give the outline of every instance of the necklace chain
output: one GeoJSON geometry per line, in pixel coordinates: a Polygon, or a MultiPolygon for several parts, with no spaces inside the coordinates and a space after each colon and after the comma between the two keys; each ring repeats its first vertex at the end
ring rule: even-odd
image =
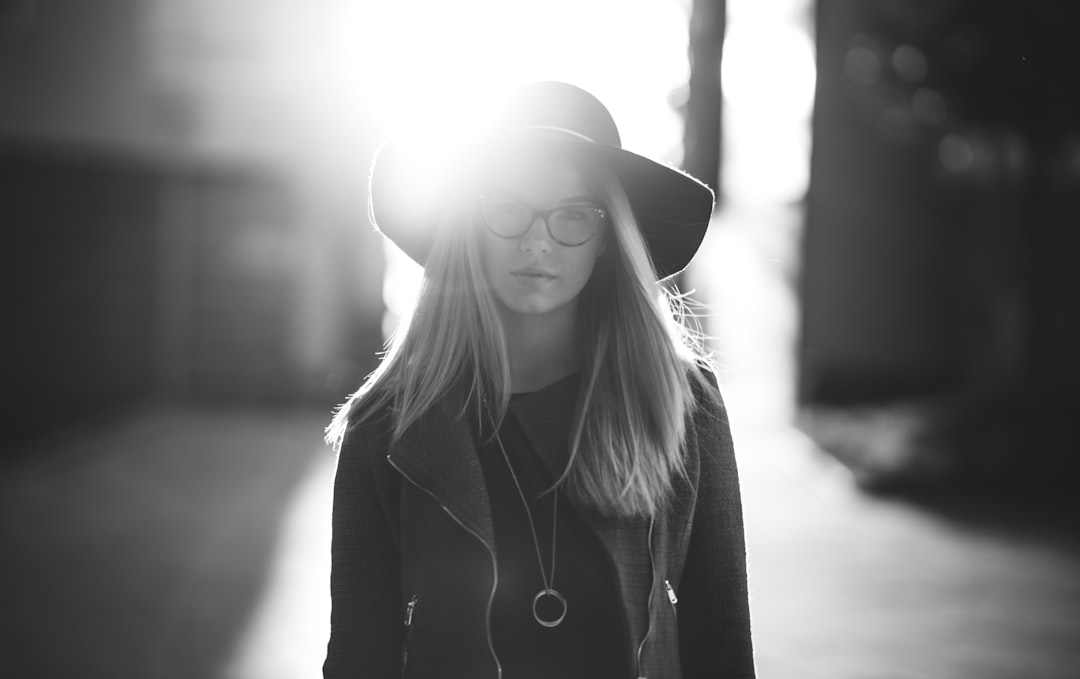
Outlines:
{"type": "Polygon", "coordinates": [[[528,506],[528,502],[499,435],[493,419],[489,413],[496,439],[515,485],[524,506],[532,535],[542,579],[546,590],[553,590],[556,558],[557,513],[558,491],[553,494],[552,542],[552,551],[550,577],[545,571],[537,534],[531,512],[528,506]]]}

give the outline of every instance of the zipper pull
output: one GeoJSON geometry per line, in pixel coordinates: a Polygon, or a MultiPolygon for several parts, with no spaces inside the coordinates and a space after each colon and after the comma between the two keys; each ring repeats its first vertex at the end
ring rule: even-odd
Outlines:
{"type": "Polygon", "coordinates": [[[667,579],[665,579],[664,583],[670,603],[673,605],[677,604],[678,600],[674,591],[672,587],[667,579]]]}
{"type": "Polygon", "coordinates": [[[404,622],[406,627],[411,627],[413,615],[414,610],[418,599],[416,595],[413,595],[406,607],[406,613],[404,622]]]}

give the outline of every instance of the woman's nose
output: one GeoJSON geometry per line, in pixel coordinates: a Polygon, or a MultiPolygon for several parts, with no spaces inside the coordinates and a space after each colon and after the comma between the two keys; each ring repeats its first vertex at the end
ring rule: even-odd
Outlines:
{"type": "Polygon", "coordinates": [[[522,237],[521,246],[523,251],[528,252],[536,251],[539,252],[550,252],[552,245],[544,217],[538,216],[534,219],[530,228],[522,237]]]}

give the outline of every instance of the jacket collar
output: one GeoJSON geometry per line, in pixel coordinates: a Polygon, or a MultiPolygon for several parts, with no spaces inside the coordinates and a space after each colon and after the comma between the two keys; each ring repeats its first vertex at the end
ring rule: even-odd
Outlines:
{"type": "MultiPolygon", "coordinates": [[[[460,522],[493,548],[494,544],[494,529],[485,481],[468,423],[458,416],[466,396],[465,387],[460,383],[452,387],[443,399],[420,418],[388,451],[389,461],[414,483],[430,494],[460,522]]],[[[510,406],[549,474],[555,479],[561,476],[570,457],[565,434],[571,425],[579,378],[576,373],[540,390],[514,398],[510,406]]]]}

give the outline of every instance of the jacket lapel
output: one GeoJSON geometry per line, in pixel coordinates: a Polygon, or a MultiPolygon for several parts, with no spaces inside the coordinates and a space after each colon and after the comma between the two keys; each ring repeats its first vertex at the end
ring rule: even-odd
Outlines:
{"type": "Polygon", "coordinates": [[[465,527],[479,537],[493,551],[495,543],[494,529],[484,477],[467,422],[456,416],[458,404],[462,403],[463,389],[459,386],[452,389],[439,405],[430,409],[389,449],[388,457],[393,465],[413,483],[431,495],[465,527]]]}
{"type": "MultiPolygon", "coordinates": [[[[460,522],[494,549],[495,541],[493,520],[484,476],[468,424],[456,415],[465,394],[464,386],[457,384],[440,402],[421,417],[389,450],[389,459],[409,480],[430,494],[460,522]]],[[[573,405],[577,398],[579,379],[575,377],[562,380],[548,389],[514,399],[510,406],[552,480],[561,476],[569,460],[568,442],[565,437],[571,426],[575,409],[573,405]]],[[[620,521],[581,507],[576,507],[583,519],[596,533],[610,553],[617,554],[628,528],[637,534],[648,522],[620,521]]]]}
{"type": "MultiPolygon", "coordinates": [[[[412,482],[431,495],[459,521],[494,548],[494,529],[485,481],[468,424],[456,415],[465,398],[465,387],[458,382],[437,405],[424,414],[388,451],[391,463],[412,482]]],[[[542,394],[521,396],[512,402],[511,407],[547,471],[553,479],[559,478],[567,465],[569,454],[565,433],[571,425],[574,409],[565,406],[576,401],[578,379],[563,380],[542,394]]]]}

